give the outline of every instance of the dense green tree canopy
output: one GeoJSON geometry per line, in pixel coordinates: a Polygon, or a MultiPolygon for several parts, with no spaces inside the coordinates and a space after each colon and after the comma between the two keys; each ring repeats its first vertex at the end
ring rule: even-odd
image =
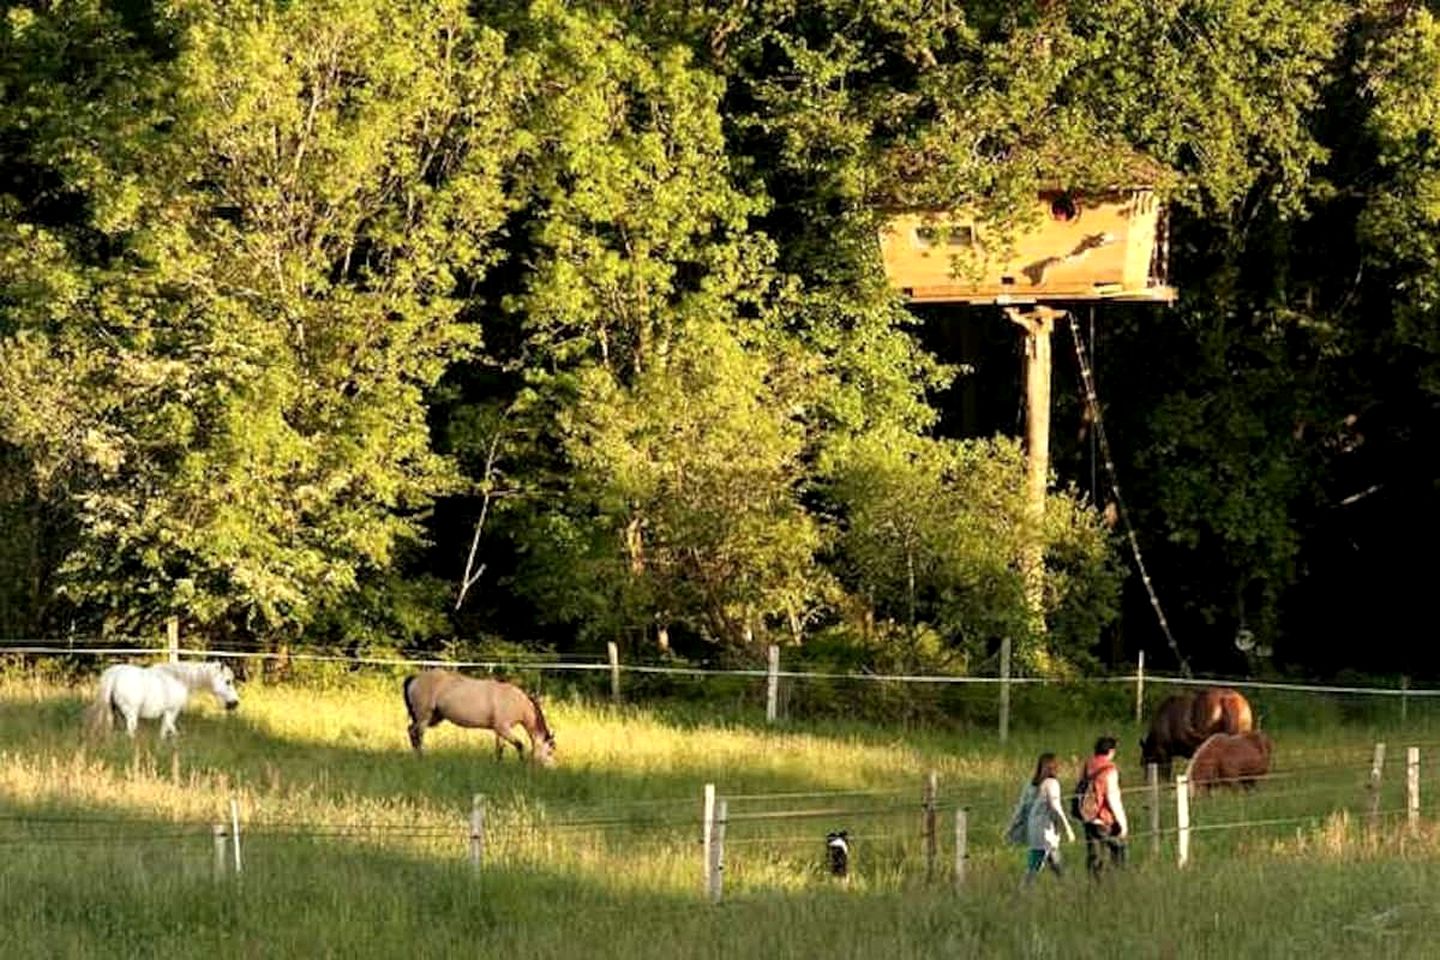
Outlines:
{"type": "MultiPolygon", "coordinates": [[[[1153,183],[1172,201],[1175,309],[1099,307],[1098,378],[1134,522],[1184,646],[1201,664],[1232,665],[1235,634],[1247,630],[1294,666],[1344,666],[1316,628],[1343,621],[1346,590],[1363,592],[1397,623],[1418,608],[1418,579],[1390,559],[1434,510],[1440,301],[1440,29],[1429,5],[1359,0],[1036,0],[1030,3],[802,0],[561,3],[36,0],[6,4],[0,27],[0,524],[0,630],[10,637],[72,629],[152,630],[165,615],[247,642],[436,643],[481,633],[574,646],[611,639],[694,654],[835,635],[935,669],[983,669],[1000,636],[1018,639],[1031,671],[1159,646],[1153,619],[1117,587],[1121,560],[1106,481],[1082,495],[1092,437],[1063,363],[1057,369],[1056,480],[1045,518],[1048,632],[1030,634],[1021,585],[1020,455],[1004,405],[1019,372],[1012,353],[955,330],[1006,322],[981,307],[913,313],[885,282],[875,241],[881,216],[896,205],[972,204],[999,234],[1025,228],[1025,203],[1040,187],[1153,183]]],[[[1363,667],[1427,666],[1399,644],[1377,643],[1363,667]]]]}

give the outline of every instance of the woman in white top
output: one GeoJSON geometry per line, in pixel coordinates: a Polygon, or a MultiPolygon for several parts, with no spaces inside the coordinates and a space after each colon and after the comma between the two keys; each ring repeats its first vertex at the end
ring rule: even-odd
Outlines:
{"type": "Polygon", "coordinates": [[[1044,867],[1048,866],[1059,876],[1062,870],[1059,853],[1060,833],[1062,827],[1068,840],[1074,842],[1075,836],[1061,804],[1061,790],[1058,778],[1056,757],[1052,752],[1039,755],[1034,776],[1025,787],[1012,819],[1009,836],[1014,842],[1025,842],[1028,847],[1027,869],[1024,882],[1030,885],[1044,867]]]}

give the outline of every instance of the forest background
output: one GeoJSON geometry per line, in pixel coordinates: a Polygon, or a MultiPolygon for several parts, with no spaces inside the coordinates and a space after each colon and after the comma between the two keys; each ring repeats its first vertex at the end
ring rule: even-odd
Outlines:
{"type": "Polygon", "coordinates": [[[593,652],[616,640],[628,656],[752,663],[771,642],[816,666],[973,674],[992,672],[1001,637],[1014,640],[1022,673],[1060,675],[1127,662],[1143,648],[1157,667],[1176,666],[1134,571],[1063,329],[1057,332],[1052,492],[1046,513],[1046,630],[1029,619],[1017,560],[1024,537],[1020,336],[994,307],[907,307],[885,281],[876,236],[887,209],[970,202],[1002,236],[1043,185],[1092,189],[1145,175],[1169,198],[1174,307],[1108,304],[1079,310],[1129,516],[1181,649],[1198,669],[1303,674],[1440,672],[1427,587],[1436,537],[1440,379],[1440,30],[1431,3],[1366,0],[1165,0],[471,3],[448,0],[29,0],[0,7],[0,638],[157,635],[169,616],[210,645],[263,649],[593,652]]]}

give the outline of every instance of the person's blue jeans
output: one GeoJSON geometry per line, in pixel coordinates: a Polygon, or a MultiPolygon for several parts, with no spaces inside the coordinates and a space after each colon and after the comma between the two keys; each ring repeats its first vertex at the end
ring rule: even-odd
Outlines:
{"type": "Polygon", "coordinates": [[[1059,851],[1046,848],[1033,848],[1028,851],[1027,870],[1025,877],[1025,883],[1032,883],[1042,870],[1047,866],[1054,872],[1057,877],[1063,875],[1063,871],[1059,851]]]}

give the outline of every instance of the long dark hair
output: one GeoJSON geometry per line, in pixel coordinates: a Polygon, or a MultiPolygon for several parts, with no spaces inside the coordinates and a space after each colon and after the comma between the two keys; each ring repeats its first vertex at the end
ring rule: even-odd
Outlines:
{"type": "Polygon", "coordinates": [[[525,692],[534,710],[539,731],[552,748],[555,746],[555,738],[546,721],[541,707],[540,698],[536,695],[525,692]]]}
{"type": "Polygon", "coordinates": [[[1040,755],[1037,761],[1036,770],[1031,783],[1038,787],[1046,778],[1058,778],[1056,754],[1047,752],[1040,755]]]}

